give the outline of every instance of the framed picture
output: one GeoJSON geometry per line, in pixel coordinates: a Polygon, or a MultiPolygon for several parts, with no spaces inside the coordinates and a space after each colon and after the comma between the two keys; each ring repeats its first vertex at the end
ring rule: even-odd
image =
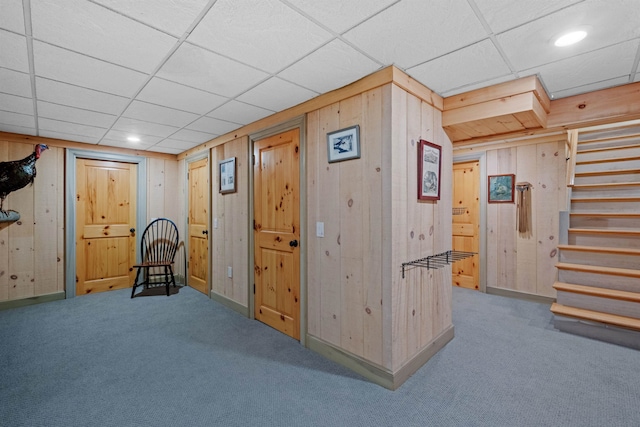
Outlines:
{"type": "Polygon", "coordinates": [[[440,187],[441,165],[441,147],[425,140],[420,140],[418,146],[418,200],[440,200],[440,187]]]}
{"type": "Polygon", "coordinates": [[[360,158],[359,125],[328,133],[327,134],[328,162],[331,163],[346,160],[360,158]]]}
{"type": "Polygon", "coordinates": [[[503,175],[488,175],[488,203],[514,203],[515,174],[505,174],[503,175]]]}
{"type": "Polygon", "coordinates": [[[223,194],[236,192],[236,158],[232,157],[219,162],[219,192],[223,194]]]}

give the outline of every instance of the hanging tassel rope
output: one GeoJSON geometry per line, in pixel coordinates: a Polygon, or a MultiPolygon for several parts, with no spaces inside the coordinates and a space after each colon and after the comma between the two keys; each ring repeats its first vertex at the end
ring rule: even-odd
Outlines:
{"type": "Polygon", "coordinates": [[[520,182],[516,184],[516,190],[518,191],[517,214],[517,229],[521,237],[526,238],[530,238],[532,234],[531,197],[531,189],[534,187],[528,182],[520,182]]]}

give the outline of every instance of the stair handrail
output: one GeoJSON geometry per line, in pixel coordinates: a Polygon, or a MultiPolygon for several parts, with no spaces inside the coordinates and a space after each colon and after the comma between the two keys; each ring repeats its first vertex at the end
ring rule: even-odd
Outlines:
{"type": "Polygon", "coordinates": [[[570,210],[571,198],[571,190],[574,184],[576,164],[577,151],[578,139],[578,129],[568,130],[567,145],[567,159],[566,157],[567,162],[566,177],[567,195],[566,200],[567,210],[570,210]]]}

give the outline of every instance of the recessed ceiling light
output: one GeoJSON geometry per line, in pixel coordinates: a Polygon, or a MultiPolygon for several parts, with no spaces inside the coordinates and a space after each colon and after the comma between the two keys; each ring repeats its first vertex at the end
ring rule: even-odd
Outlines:
{"type": "Polygon", "coordinates": [[[583,30],[577,30],[579,31],[574,31],[564,34],[558,38],[554,41],[555,46],[560,47],[568,46],[576,43],[582,40],[587,36],[587,32],[583,30]]]}
{"type": "Polygon", "coordinates": [[[127,136],[127,141],[132,142],[140,142],[140,138],[133,136],[129,136],[128,138],[127,136]]]}

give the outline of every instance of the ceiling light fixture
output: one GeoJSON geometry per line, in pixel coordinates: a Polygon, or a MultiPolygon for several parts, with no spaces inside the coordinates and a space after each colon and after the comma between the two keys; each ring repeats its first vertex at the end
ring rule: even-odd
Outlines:
{"type": "Polygon", "coordinates": [[[576,43],[582,40],[587,36],[587,32],[583,30],[573,31],[562,35],[562,36],[558,37],[554,43],[555,46],[560,47],[568,46],[576,43]]]}
{"type": "Polygon", "coordinates": [[[140,138],[133,136],[129,136],[128,138],[127,136],[127,141],[134,143],[140,142],[140,138]]]}

